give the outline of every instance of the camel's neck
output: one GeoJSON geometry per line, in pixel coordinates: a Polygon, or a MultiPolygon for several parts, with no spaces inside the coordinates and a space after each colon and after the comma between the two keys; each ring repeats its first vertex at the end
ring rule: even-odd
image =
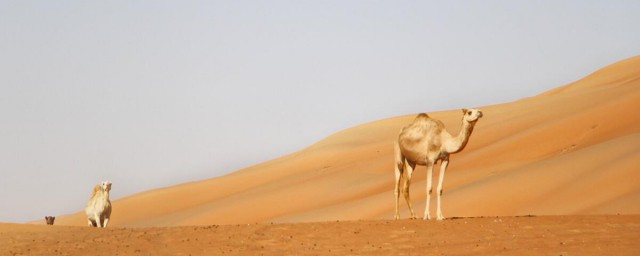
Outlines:
{"type": "Polygon", "coordinates": [[[456,153],[462,150],[463,150],[467,143],[475,125],[475,122],[469,123],[471,122],[468,122],[463,119],[462,122],[462,127],[459,133],[456,137],[452,137],[452,141],[447,145],[446,149],[447,153],[456,153]]]}
{"type": "Polygon", "coordinates": [[[106,190],[103,190],[104,196],[105,197],[103,197],[105,201],[108,201],[110,197],[110,191],[106,190]]]}

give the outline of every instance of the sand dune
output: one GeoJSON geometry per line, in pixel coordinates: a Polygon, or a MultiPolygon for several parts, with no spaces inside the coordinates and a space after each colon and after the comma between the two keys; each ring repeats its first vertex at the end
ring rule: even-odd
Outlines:
{"type": "MultiPolygon", "coordinates": [[[[485,115],[477,125],[466,149],[452,156],[445,182],[443,210],[446,217],[501,215],[640,214],[640,69],[640,57],[635,57],[606,67],[580,80],[536,96],[510,103],[481,107],[485,115]]],[[[394,203],[392,143],[400,128],[412,120],[415,114],[360,125],[335,134],[301,151],[220,177],[145,192],[113,201],[112,226],[167,226],[278,222],[392,219],[394,203]]],[[[425,198],[425,167],[419,167],[415,173],[411,192],[414,205],[421,216],[425,198]]],[[[451,134],[458,134],[460,127],[461,110],[428,113],[443,121],[451,134]]],[[[56,225],[86,225],[85,216],[80,213],[57,218],[56,225]]],[[[403,203],[401,217],[408,217],[407,208],[403,203]]]]}

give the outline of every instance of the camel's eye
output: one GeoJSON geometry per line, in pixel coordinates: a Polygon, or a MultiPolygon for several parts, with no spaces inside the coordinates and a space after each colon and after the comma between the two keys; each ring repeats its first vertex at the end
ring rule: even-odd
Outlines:
{"type": "Polygon", "coordinates": [[[471,115],[471,111],[470,111],[466,113],[469,115],[471,115]]]}

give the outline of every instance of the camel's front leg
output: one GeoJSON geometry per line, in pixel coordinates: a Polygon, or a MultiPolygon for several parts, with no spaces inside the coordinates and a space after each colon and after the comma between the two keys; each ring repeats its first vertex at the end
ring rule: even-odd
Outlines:
{"type": "Polygon", "coordinates": [[[428,161],[426,166],[427,170],[427,180],[426,191],[427,193],[425,210],[423,220],[427,220],[431,219],[430,212],[430,198],[432,190],[432,180],[433,168],[433,164],[429,162],[428,161]]]}
{"type": "Polygon", "coordinates": [[[443,183],[446,170],[448,163],[448,158],[441,162],[441,166],[439,176],[439,182],[437,190],[438,195],[437,200],[437,219],[440,220],[444,220],[444,217],[442,213],[441,204],[441,199],[443,191],[443,183]]]}
{"type": "Polygon", "coordinates": [[[96,213],[94,213],[94,217],[96,221],[96,223],[98,228],[102,227],[100,216],[96,213]]]}
{"type": "Polygon", "coordinates": [[[103,228],[106,228],[109,221],[109,218],[104,218],[103,228]]]}

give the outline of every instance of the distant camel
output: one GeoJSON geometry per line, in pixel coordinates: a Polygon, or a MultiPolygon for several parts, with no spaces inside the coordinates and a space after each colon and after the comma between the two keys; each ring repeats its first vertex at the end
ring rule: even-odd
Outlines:
{"type": "Polygon", "coordinates": [[[53,225],[55,220],[55,217],[53,216],[45,216],[46,224],[49,225],[53,225]]]}
{"type": "Polygon", "coordinates": [[[100,185],[96,185],[93,190],[93,193],[85,209],[85,212],[88,218],[88,227],[100,227],[105,228],[109,221],[112,209],[109,197],[112,183],[108,181],[103,181],[100,185]]]}
{"type": "Polygon", "coordinates": [[[411,205],[409,190],[411,177],[416,165],[425,165],[427,168],[427,192],[426,205],[424,215],[424,220],[431,219],[429,210],[430,202],[430,196],[432,189],[432,179],[433,167],[439,159],[441,162],[441,167],[439,175],[437,206],[437,220],[444,220],[441,208],[441,200],[444,176],[449,160],[449,155],[463,150],[466,145],[476,123],[483,115],[481,111],[476,109],[463,109],[462,126],[460,133],[455,137],[447,132],[442,122],[438,120],[430,118],[427,114],[422,113],[417,116],[412,123],[402,128],[395,145],[394,151],[395,161],[395,219],[399,219],[399,210],[400,180],[404,176],[404,182],[402,188],[402,192],[410,210],[412,219],[416,217],[411,205]]]}

